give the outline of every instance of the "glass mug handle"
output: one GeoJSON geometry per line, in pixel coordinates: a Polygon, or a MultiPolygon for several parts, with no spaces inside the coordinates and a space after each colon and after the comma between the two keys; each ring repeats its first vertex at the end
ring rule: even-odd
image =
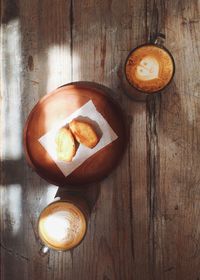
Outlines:
{"type": "Polygon", "coordinates": [[[154,41],[154,44],[159,46],[163,46],[165,42],[166,37],[165,34],[161,33],[157,33],[156,37],[154,41]]]}
{"type": "Polygon", "coordinates": [[[43,245],[39,251],[40,256],[42,256],[42,257],[46,255],[47,255],[47,254],[49,251],[49,247],[48,247],[44,245],[43,245]]]}

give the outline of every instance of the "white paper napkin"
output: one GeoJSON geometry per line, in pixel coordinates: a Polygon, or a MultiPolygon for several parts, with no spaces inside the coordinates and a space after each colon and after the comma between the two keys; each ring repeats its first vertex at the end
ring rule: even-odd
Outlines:
{"type": "Polygon", "coordinates": [[[40,138],[38,140],[40,143],[46,150],[64,175],[66,177],[82,164],[86,160],[100,150],[118,138],[118,137],[111,127],[102,115],[97,111],[95,106],[91,100],[85,104],[69,116],[61,121],[52,129],[40,138]],[[79,117],[88,118],[93,121],[97,123],[101,131],[102,135],[100,140],[96,146],[92,149],[86,147],[80,144],[75,156],[72,161],[68,163],[61,161],[57,159],[55,138],[59,129],[64,126],[68,124],[73,119],[79,117]]]}

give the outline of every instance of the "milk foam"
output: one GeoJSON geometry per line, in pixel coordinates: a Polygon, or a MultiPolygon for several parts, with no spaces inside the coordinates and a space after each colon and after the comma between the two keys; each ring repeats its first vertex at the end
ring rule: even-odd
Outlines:
{"type": "Polygon", "coordinates": [[[139,65],[137,66],[136,71],[136,75],[139,80],[146,81],[152,80],[156,78],[158,78],[159,74],[159,64],[157,60],[153,57],[149,56],[146,56],[141,60],[139,65]]]}
{"type": "Polygon", "coordinates": [[[44,230],[47,234],[50,239],[54,241],[59,243],[72,241],[75,237],[77,232],[79,231],[80,226],[80,222],[78,218],[72,213],[68,211],[57,211],[45,218],[43,226],[44,230]]]}

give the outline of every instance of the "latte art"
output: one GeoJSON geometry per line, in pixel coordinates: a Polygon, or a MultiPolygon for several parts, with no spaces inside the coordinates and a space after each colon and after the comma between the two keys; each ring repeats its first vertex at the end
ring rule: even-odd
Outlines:
{"type": "Polygon", "coordinates": [[[74,213],[65,211],[59,211],[54,213],[49,216],[44,220],[43,229],[46,234],[48,234],[49,238],[55,242],[59,243],[68,242],[72,242],[75,238],[76,234],[79,232],[80,228],[80,221],[78,216],[74,215],[74,213]]]}
{"type": "Polygon", "coordinates": [[[136,68],[136,75],[139,80],[146,81],[151,80],[157,78],[158,78],[159,70],[159,64],[157,60],[153,57],[147,56],[142,59],[140,63],[136,68]]]}
{"type": "Polygon", "coordinates": [[[45,244],[50,247],[54,249],[61,250],[66,250],[71,248],[77,245],[83,238],[85,234],[86,230],[86,221],[84,216],[80,209],[71,203],[67,202],[59,202],[59,201],[51,204],[46,208],[42,212],[39,219],[38,229],[40,237],[45,244]]]}
{"type": "Polygon", "coordinates": [[[138,89],[148,93],[155,92],[160,90],[164,88],[170,81],[173,75],[174,71],[174,63],[172,58],[168,52],[163,48],[159,47],[155,45],[145,45],[140,47],[139,47],[132,51],[127,60],[125,67],[126,76],[130,84],[138,89]]]}

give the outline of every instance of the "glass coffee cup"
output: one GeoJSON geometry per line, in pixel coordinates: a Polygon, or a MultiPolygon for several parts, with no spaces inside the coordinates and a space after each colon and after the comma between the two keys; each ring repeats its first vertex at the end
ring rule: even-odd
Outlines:
{"type": "Polygon", "coordinates": [[[79,197],[75,196],[69,196],[63,200],[58,198],[44,208],[39,217],[38,222],[38,233],[43,246],[40,251],[40,254],[43,255],[47,253],[51,249],[58,251],[65,251],[70,250],[78,246],[83,240],[86,234],[89,214],[89,209],[86,201],[79,197]]]}
{"type": "Polygon", "coordinates": [[[125,65],[125,75],[127,80],[131,86],[139,91],[149,94],[159,92],[168,86],[172,80],[175,72],[175,63],[173,57],[169,51],[163,46],[165,39],[165,34],[159,33],[156,38],[154,42],[146,44],[141,45],[132,50],[129,54],[126,60],[125,65]]]}

